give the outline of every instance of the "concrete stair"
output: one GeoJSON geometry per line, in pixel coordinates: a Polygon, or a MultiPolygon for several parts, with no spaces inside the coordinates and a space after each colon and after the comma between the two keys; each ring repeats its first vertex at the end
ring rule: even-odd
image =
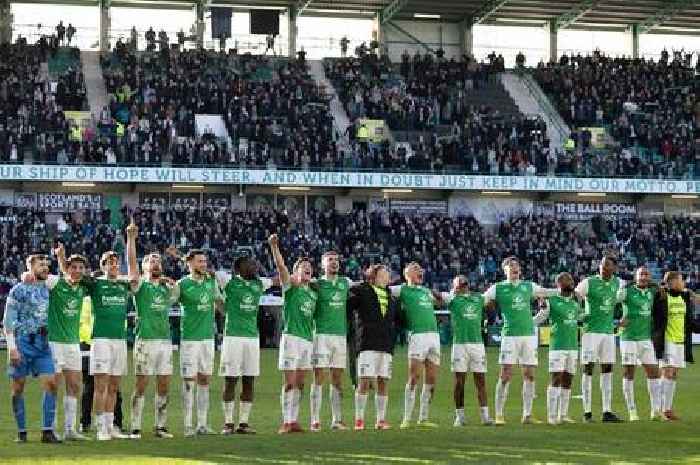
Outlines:
{"type": "Polygon", "coordinates": [[[560,150],[569,136],[571,132],[569,128],[561,116],[552,105],[540,87],[530,75],[508,72],[499,74],[499,79],[503,86],[511,97],[521,112],[526,115],[531,114],[541,116],[546,123],[548,136],[551,149],[560,150]]]}
{"type": "Polygon", "coordinates": [[[81,60],[87,94],[88,102],[90,110],[94,117],[98,117],[103,107],[108,105],[108,99],[105,87],[100,60],[100,56],[98,51],[89,51],[83,50],[81,53],[81,60]]]}
{"type": "Polygon", "coordinates": [[[348,145],[348,139],[346,135],[346,130],[350,124],[349,118],[340,100],[334,87],[325,74],[323,63],[321,60],[308,60],[309,72],[317,84],[329,99],[329,107],[334,120],[335,129],[339,133],[340,137],[337,143],[340,150],[348,145]]]}

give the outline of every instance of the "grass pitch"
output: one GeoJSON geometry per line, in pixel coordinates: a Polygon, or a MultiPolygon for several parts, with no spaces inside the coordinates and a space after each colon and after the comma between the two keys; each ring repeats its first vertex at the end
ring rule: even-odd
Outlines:
{"type": "MultiPolygon", "coordinates": [[[[683,419],[678,423],[657,423],[648,421],[649,404],[644,374],[638,369],[636,384],[637,405],[642,421],[632,424],[603,424],[599,422],[600,398],[598,383],[594,379],[594,413],[597,423],[555,426],[520,424],[521,398],[519,376],[511,384],[504,427],[483,427],[478,424],[478,413],[471,379],[466,393],[467,427],[453,428],[452,376],[449,370],[449,348],[444,348],[441,373],[430,415],[441,427],[433,430],[398,430],[403,408],[403,391],[407,367],[405,350],[400,348],[394,358],[394,377],[391,383],[388,418],[395,429],[378,433],[370,429],[362,433],[329,431],[330,408],[327,387],[324,391],[323,417],[325,431],[316,434],[276,435],[280,417],[279,396],[282,378],[276,368],[277,351],[262,350],[262,375],[258,381],[251,423],[259,432],[254,436],[216,436],[188,439],[182,437],[182,419],[179,376],[173,376],[169,406],[169,428],[177,436],[171,440],[158,440],[149,432],[153,422],[153,386],[149,386],[144,414],[144,437],[139,441],[122,441],[75,443],[47,446],[39,443],[40,403],[38,383],[29,381],[26,399],[30,443],[19,445],[14,443],[15,429],[6,382],[0,390],[0,464],[99,464],[162,464],[171,465],[225,463],[263,464],[304,464],[311,463],[344,464],[444,464],[448,463],[569,464],[655,464],[700,463],[700,389],[700,368],[694,364],[682,370],[675,401],[675,410],[683,419]]],[[[539,419],[546,419],[547,349],[540,350],[540,363],[534,412],[539,419]]],[[[209,424],[218,431],[223,421],[220,399],[222,384],[220,378],[214,377],[209,424]]],[[[489,348],[488,402],[493,416],[493,395],[497,370],[497,349],[489,348]]],[[[614,375],[614,410],[626,419],[619,364],[614,375]]],[[[351,425],[354,411],[351,387],[347,379],[343,405],[346,424],[351,425]]],[[[301,424],[308,428],[308,388],[302,400],[301,424]]],[[[580,419],[582,413],[580,399],[572,398],[570,412],[572,417],[580,419]]],[[[370,395],[365,422],[371,426],[374,422],[373,399],[370,395]]],[[[122,391],[126,400],[130,397],[133,375],[123,381],[122,391]]],[[[577,376],[574,382],[574,396],[579,392],[581,379],[577,376]]],[[[0,371],[6,372],[6,358],[3,352],[0,362],[0,371]]],[[[62,425],[62,412],[59,411],[58,425],[62,425]]],[[[129,419],[128,401],[125,414],[129,419]]]]}

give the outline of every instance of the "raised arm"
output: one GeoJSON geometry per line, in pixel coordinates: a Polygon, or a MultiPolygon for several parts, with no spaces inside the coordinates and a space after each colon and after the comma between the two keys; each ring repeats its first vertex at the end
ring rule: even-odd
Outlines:
{"type": "Polygon", "coordinates": [[[127,259],[128,277],[133,287],[139,280],[139,272],[136,251],[136,238],[138,234],[138,228],[134,222],[133,217],[131,217],[130,224],[126,227],[127,239],[127,259]]]}
{"type": "Polygon", "coordinates": [[[279,273],[280,282],[283,286],[289,284],[291,280],[290,274],[283,257],[279,249],[279,239],[277,234],[272,234],[268,240],[271,250],[275,264],[279,273]]]}
{"type": "Polygon", "coordinates": [[[59,242],[55,248],[54,253],[57,259],[59,267],[60,274],[67,274],[68,270],[65,253],[65,249],[63,244],[59,242]]]}
{"type": "Polygon", "coordinates": [[[538,298],[545,298],[557,295],[559,294],[559,289],[555,288],[545,288],[536,284],[533,284],[533,297],[538,298]]]}

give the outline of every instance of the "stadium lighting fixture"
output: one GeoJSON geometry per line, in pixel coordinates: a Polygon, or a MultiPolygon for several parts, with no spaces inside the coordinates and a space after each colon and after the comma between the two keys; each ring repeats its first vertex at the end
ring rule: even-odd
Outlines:
{"type": "Polygon", "coordinates": [[[418,13],[414,13],[414,18],[434,19],[440,19],[442,15],[436,14],[418,13]]]}
{"type": "Polygon", "coordinates": [[[96,187],[96,184],[91,182],[63,182],[62,185],[64,187],[68,187],[87,188],[91,188],[96,187]]]}
{"type": "Polygon", "coordinates": [[[577,194],[580,197],[606,197],[608,193],[602,192],[581,192],[577,194]]]}
{"type": "Polygon", "coordinates": [[[508,191],[482,191],[482,195],[498,195],[507,196],[512,195],[512,192],[508,191]]]}
{"type": "Polygon", "coordinates": [[[698,195],[694,194],[675,194],[670,196],[672,197],[670,198],[677,199],[698,199],[699,197],[698,195]]]}
{"type": "Polygon", "coordinates": [[[173,184],[172,187],[174,189],[181,189],[200,190],[204,190],[204,185],[188,184],[173,184]]]}
{"type": "Polygon", "coordinates": [[[280,186],[279,189],[285,191],[311,191],[310,187],[300,186],[280,186]]]}
{"type": "Polygon", "coordinates": [[[407,193],[411,193],[414,191],[411,189],[384,189],[381,191],[385,194],[396,194],[407,193]]]}

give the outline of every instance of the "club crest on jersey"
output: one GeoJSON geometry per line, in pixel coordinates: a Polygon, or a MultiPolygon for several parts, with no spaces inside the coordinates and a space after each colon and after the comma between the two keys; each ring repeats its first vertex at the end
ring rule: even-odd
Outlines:
{"type": "Polygon", "coordinates": [[[207,293],[205,293],[200,296],[198,307],[198,310],[203,311],[209,311],[211,307],[211,296],[207,293]]]}

